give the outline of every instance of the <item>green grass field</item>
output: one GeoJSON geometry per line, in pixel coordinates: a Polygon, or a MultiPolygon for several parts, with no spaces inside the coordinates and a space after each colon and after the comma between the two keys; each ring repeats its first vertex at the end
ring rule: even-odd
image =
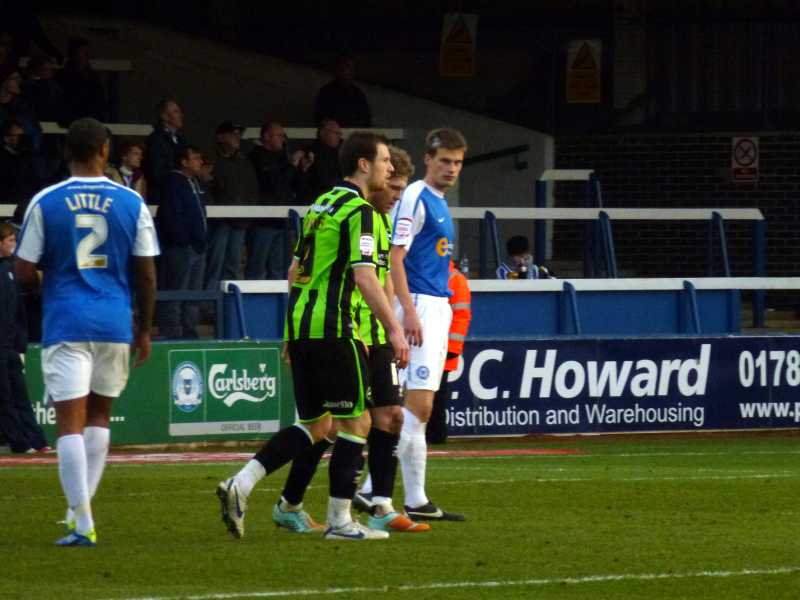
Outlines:
{"type": "MultiPolygon", "coordinates": [[[[468,522],[435,524],[430,534],[396,534],[384,542],[333,542],[274,529],[269,514],[283,482],[284,470],[263,481],[251,497],[245,540],[233,540],[220,523],[214,489],[218,481],[238,469],[239,464],[109,465],[94,505],[100,544],[94,549],[54,547],[64,506],[54,465],[0,468],[0,512],[4,526],[0,550],[0,599],[152,599],[321,598],[562,598],[567,599],[800,598],[800,435],[788,433],[767,435],[508,440],[450,443],[446,449],[550,448],[579,450],[578,455],[475,458],[430,458],[429,494],[441,506],[466,513],[468,522]]],[[[325,462],[305,502],[313,516],[323,520],[327,489],[327,467],[325,462]]]]}

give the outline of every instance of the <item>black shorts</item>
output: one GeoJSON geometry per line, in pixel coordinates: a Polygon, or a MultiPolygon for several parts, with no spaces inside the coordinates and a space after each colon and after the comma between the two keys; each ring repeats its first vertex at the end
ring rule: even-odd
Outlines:
{"type": "Polygon", "coordinates": [[[391,344],[370,346],[368,362],[369,366],[373,405],[375,408],[390,406],[402,405],[396,364],[394,360],[394,352],[391,344]]]}
{"type": "Polygon", "coordinates": [[[357,418],[371,405],[369,378],[365,348],[361,342],[350,339],[336,339],[332,340],[298,340],[288,342],[288,346],[295,393],[295,400],[300,422],[312,422],[329,413],[335,418],[357,418]]]}

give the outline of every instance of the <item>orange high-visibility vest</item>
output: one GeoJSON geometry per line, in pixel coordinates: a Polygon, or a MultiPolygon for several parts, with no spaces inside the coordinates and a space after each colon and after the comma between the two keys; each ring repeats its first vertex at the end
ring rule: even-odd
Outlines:
{"type": "Polygon", "coordinates": [[[449,279],[449,288],[452,294],[449,300],[453,314],[448,341],[448,357],[445,363],[444,372],[449,372],[455,370],[458,364],[458,357],[461,355],[471,319],[471,295],[467,278],[456,268],[451,260],[449,279]]]}

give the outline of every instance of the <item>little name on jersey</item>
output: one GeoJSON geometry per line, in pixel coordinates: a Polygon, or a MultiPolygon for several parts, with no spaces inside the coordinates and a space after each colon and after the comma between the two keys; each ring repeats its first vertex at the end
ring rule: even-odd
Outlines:
{"type": "Polygon", "coordinates": [[[69,209],[74,212],[83,209],[88,209],[98,211],[107,214],[113,201],[113,198],[107,197],[103,199],[100,194],[86,193],[76,193],[70,198],[65,196],[65,201],[69,209]]]}

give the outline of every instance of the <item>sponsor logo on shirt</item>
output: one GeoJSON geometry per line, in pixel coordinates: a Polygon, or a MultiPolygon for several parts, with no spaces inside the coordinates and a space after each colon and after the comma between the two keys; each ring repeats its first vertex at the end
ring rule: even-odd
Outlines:
{"type": "Polygon", "coordinates": [[[394,239],[398,241],[404,240],[408,238],[411,234],[413,220],[409,218],[400,218],[397,223],[396,229],[394,233],[394,239]]]}
{"type": "Polygon", "coordinates": [[[374,252],[374,245],[375,247],[374,237],[370,235],[361,235],[359,241],[359,246],[362,256],[372,256],[374,252]]]}
{"type": "Polygon", "coordinates": [[[439,256],[443,257],[451,255],[453,250],[453,245],[449,241],[447,237],[442,237],[437,241],[436,246],[436,252],[439,256]]]}

